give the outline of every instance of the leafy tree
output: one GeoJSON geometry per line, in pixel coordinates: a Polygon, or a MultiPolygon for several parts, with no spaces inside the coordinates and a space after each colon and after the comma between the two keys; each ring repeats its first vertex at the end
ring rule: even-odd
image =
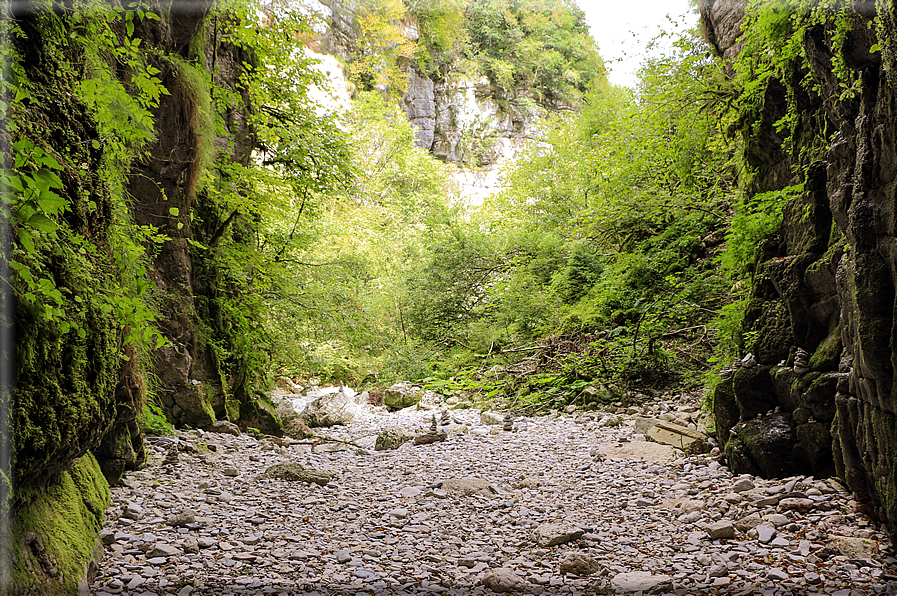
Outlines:
{"type": "Polygon", "coordinates": [[[535,88],[546,103],[574,102],[583,94],[595,78],[603,75],[603,64],[596,51],[586,23],[584,13],[575,5],[556,0],[472,0],[466,8],[467,26],[470,43],[467,54],[469,58],[477,61],[494,86],[510,91],[523,87],[535,88]]]}

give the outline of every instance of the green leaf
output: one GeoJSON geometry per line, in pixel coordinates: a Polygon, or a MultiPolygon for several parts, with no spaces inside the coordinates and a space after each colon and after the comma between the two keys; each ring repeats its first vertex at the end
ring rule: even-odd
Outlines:
{"type": "Polygon", "coordinates": [[[28,254],[34,253],[35,248],[34,243],[33,233],[29,230],[21,228],[17,228],[17,234],[22,245],[28,254]]]}
{"type": "Polygon", "coordinates": [[[170,215],[175,217],[179,216],[179,209],[175,207],[171,207],[173,208],[169,208],[169,213],[170,215]]]}
{"type": "Polygon", "coordinates": [[[34,213],[28,220],[28,224],[42,232],[51,233],[57,230],[59,226],[45,215],[38,213],[34,213]]]}
{"type": "Polygon", "coordinates": [[[6,181],[9,187],[19,192],[24,192],[24,187],[21,178],[17,175],[12,174],[8,176],[6,181]]]}
{"type": "MultiPolygon", "coordinates": [[[[39,165],[59,170],[63,169],[61,165],[56,161],[54,157],[46,153],[41,152],[43,153],[39,159],[39,165]]],[[[58,184],[62,185],[61,180],[58,184]]]]}
{"type": "Polygon", "coordinates": [[[37,199],[37,203],[44,212],[50,215],[54,215],[66,209],[69,204],[67,200],[49,191],[44,193],[37,199]]]}

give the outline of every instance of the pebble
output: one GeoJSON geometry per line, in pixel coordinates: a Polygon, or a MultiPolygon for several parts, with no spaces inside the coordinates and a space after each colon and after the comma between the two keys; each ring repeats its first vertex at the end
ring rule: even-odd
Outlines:
{"type": "Polygon", "coordinates": [[[239,594],[305,595],[406,594],[490,596],[486,584],[526,594],[612,593],[616,590],[656,590],[672,594],[838,594],[858,596],[886,593],[897,572],[893,551],[879,525],[851,508],[851,498],[832,481],[803,477],[773,480],[733,475],[712,457],[679,455],[656,462],[646,455],[615,457],[609,448],[636,441],[635,419],[667,410],[651,404],[614,413],[615,425],[602,424],[602,415],[578,409],[542,417],[514,417],[515,432],[489,433],[489,424],[500,424],[504,411],[484,420],[475,409],[451,410],[457,433],[447,426],[447,440],[422,446],[409,441],[396,450],[374,451],[378,432],[397,425],[414,433],[427,433],[433,413],[410,408],[393,413],[371,406],[349,425],[318,430],[336,440],[326,451],[314,451],[309,441],[275,444],[269,439],[216,433],[180,432],[177,443],[182,448],[177,462],[163,466],[168,443],[147,443],[149,465],[111,489],[112,501],[100,536],[105,550],[89,594],[216,596],[239,594]],[[325,486],[262,477],[271,465],[294,462],[334,474],[325,486]],[[184,447],[198,443],[216,447],[192,452],[184,447]]]}
{"type": "Polygon", "coordinates": [[[756,527],[758,535],[758,541],[762,544],[766,544],[770,542],[776,535],[776,531],[773,527],[763,524],[756,527]]]}

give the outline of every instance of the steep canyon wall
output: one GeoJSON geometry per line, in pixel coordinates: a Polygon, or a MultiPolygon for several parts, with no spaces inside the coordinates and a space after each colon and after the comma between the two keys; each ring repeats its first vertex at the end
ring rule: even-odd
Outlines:
{"type": "MultiPolygon", "coordinates": [[[[759,249],[743,325],[744,350],[757,356],[758,366],[738,368],[715,388],[714,412],[727,459],[735,471],[771,476],[797,474],[838,474],[855,494],[860,509],[889,522],[892,539],[897,539],[897,342],[897,304],[894,285],[897,281],[897,75],[895,68],[895,2],[847,2],[844,13],[808,26],[801,42],[805,62],[796,61],[787,76],[768,79],[759,100],[737,125],[743,137],[745,166],[754,174],[746,190],[754,194],[802,184],[802,190],[784,205],[782,229],[759,249]],[[790,148],[776,123],[790,113],[795,116],[790,148]]],[[[702,0],[700,7],[705,36],[730,64],[744,51],[739,39],[747,1],[702,0]]]]}
{"type": "MultiPolygon", "coordinates": [[[[59,172],[58,200],[45,199],[44,206],[65,205],[55,238],[47,234],[55,229],[42,220],[15,222],[12,257],[34,277],[44,277],[45,299],[54,300],[54,312],[26,293],[31,287],[22,273],[16,278],[15,325],[16,380],[13,395],[12,441],[12,478],[13,500],[0,514],[13,524],[8,550],[10,566],[0,566],[0,592],[12,594],[76,593],[90,575],[101,520],[108,503],[108,485],[144,463],[143,438],[136,419],[146,400],[150,381],[171,421],[202,428],[222,418],[278,433],[278,418],[252,393],[256,380],[241,366],[226,366],[213,344],[227,341],[220,328],[226,317],[216,310],[222,295],[214,252],[197,250],[195,242],[208,245],[228,226],[252,226],[235,214],[220,210],[197,186],[200,169],[213,166],[207,156],[216,151],[235,163],[247,164],[255,140],[248,122],[249,101],[235,83],[252,56],[227,41],[221,16],[211,16],[213,0],[149,2],[149,6],[161,19],[133,18],[133,37],[167,91],[149,113],[151,130],[138,131],[150,140],[142,146],[130,140],[115,145],[101,132],[130,108],[113,93],[129,87],[130,66],[119,65],[120,88],[111,82],[95,96],[88,95],[82,82],[98,75],[90,60],[110,59],[82,40],[92,21],[63,3],[17,7],[11,53],[19,86],[29,94],[15,102],[11,134],[18,176],[51,176],[44,171],[59,172]],[[123,297],[137,283],[143,288],[159,314],[157,325],[171,343],[150,354],[124,340],[130,331],[116,305],[137,296],[123,297]],[[139,253],[140,246],[115,237],[152,225],[169,240],[147,244],[149,259],[122,253],[122,246],[139,253]],[[224,129],[209,127],[210,83],[235,97],[222,117],[224,129]],[[26,160],[30,143],[41,150],[26,160]],[[75,329],[47,315],[76,323],[75,329]]],[[[112,25],[113,34],[124,37],[124,26],[112,25]]]]}

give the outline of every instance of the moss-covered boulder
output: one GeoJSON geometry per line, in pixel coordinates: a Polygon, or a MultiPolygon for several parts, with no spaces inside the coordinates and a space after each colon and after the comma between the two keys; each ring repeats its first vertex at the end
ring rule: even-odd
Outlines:
{"type": "Polygon", "coordinates": [[[276,464],[267,468],[262,478],[311,483],[317,484],[323,486],[329,483],[333,476],[332,472],[321,469],[307,468],[297,462],[288,462],[286,463],[276,464]]]}
{"type": "Polygon", "coordinates": [[[85,593],[96,572],[96,563],[102,554],[102,546],[98,539],[104,511],[109,504],[108,485],[96,459],[89,452],[76,461],[71,469],[60,474],[59,480],[36,499],[18,510],[12,525],[11,562],[11,578],[0,578],[0,584],[7,586],[8,594],[72,594],[85,593]]]}
{"type": "Polygon", "coordinates": [[[793,450],[793,460],[797,469],[810,471],[815,477],[827,477],[834,473],[834,463],[832,449],[832,436],[830,432],[830,423],[826,422],[812,421],[796,425],[795,434],[796,441],[793,450]]]}
{"type": "Polygon", "coordinates": [[[253,397],[242,402],[240,406],[240,417],[238,423],[242,429],[255,428],[266,434],[277,436],[283,436],[283,424],[276,407],[271,401],[269,397],[261,393],[255,393],[253,397]]]}
{"type": "Polygon", "coordinates": [[[735,425],[725,446],[726,458],[734,473],[745,473],[765,477],[784,477],[792,474],[795,467],[792,454],[795,441],[790,414],[779,413],[761,417],[735,425]]]}
{"type": "Polygon", "coordinates": [[[393,385],[384,392],[383,403],[387,410],[394,411],[416,405],[420,402],[422,395],[420,391],[414,388],[408,382],[402,382],[393,385]]]}
{"type": "Polygon", "coordinates": [[[739,420],[739,412],[737,403],[735,399],[733,381],[730,379],[721,381],[717,384],[713,391],[713,398],[712,407],[718,435],[721,444],[725,444],[729,438],[729,431],[739,420]]]}
{"type": "Polygon", "coordinates": [[[380,451],[396,449],[405,443],[415,438],[414,434],[399,426],[395,426],[383,430],[378,435],[375,442],[375,450],[380,451]]]}
{"type": "Polygon", "coordinates": [[[754,418],[758,415],[774,409],[778,404],[775,388],[769,374],[772,367],[765,365],[758,365],[751,368],[742,367],[737,369],[732,378],[735,398],[738,406],[740,420],[749,420],[754,418]]]}

